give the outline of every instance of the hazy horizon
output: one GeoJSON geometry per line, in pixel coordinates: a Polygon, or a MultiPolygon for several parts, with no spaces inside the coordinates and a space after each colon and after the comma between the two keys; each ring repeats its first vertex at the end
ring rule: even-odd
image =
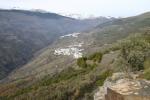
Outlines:
{"type": "Polygon", "coordinates": [[[96,16],[94,17],[103,16],[122,17],[127,17],[137,15],[146,12],[150,11],[150,1],[148,0],[139,1],[137,0],[116,0],[81,0],[83,1],[77,0],[73,1],[69,0],[61,0],[63,1],[55,0],[56,1],[48,0],[10,0],[0,0],[0,8],[5,9],[12,9],[12,8],[28,10],[34,9],[38,9],[45,10],[51,12],[65,15],[72,14],[78,14],[82,16],[83,17],[96,16]]]}

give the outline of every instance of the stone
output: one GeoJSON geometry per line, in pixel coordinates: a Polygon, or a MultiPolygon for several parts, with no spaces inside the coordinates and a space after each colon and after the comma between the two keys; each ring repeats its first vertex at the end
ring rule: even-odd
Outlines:
{"type": "Polygon", "coordinates": [[[127,76],[123,73],[114,73],[112,76],[112,77],[107,78],[106,81],[105,81],[103,86],[99,88],[97,92],[96,92],[94,96],[94,100],[150,100],[150,81],[142,79],[130,79],[125,77],[127,76]]]}

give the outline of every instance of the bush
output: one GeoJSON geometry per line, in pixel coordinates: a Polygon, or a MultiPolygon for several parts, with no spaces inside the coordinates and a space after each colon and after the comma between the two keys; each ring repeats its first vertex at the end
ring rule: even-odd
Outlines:
{"type": "Polygon", "coordinates": [[[86,68],[87,67],[87,63],[86,62],[87,58],[85,57],[80,57],[82,58],[78,58],[77,61],[77,65],[82,68],[86,68]]]}
{"type": "Polygon", "coordinates": [[[150,71],[148,71],[144,73],[144,78],[148,80],[150,80],[150,71]]]}
{"type": "Polygon", "coordinates": [[[105,80],[106,80],[107,77],[112,76],[112,71],[108,70],[106,71],[99,76],[96,82],[96,85],[101,86],[103,85],[105,80]]]}
{"type": "Polygon", "coordinates": [[[144,62],[144,67],[145,69],[149,69],[150,67],[150,58],[147,58],[144,62]]]}
{"type": "Polygon", "coordinates": [[[121,55],[123,59],[124,59],[127,64],[128,67],[131,67],[132,71],[136,71],[143,70],[144,68],[144,63],[145,59],[147,56],[149,52],[150,48],[150,43],[149,45],[148,41],[144,40],[146,39],[141,36],[134,36],[136,37],[132,37],[126,40],[121,43],[121,55]]]}
{"type": "Polygon", "coordinates": [[[144,69],[144,65],[143,67],[144,63],[145,57],[143,53],[139,51],[134,51],[130,52],[130,54],[128,56],[128,63],[132,66],[132,70],[135,71],[139,71],[144,69]]]}
{"type": "Polygon", "coordinates": [[[144,69],[145,67],[143,78],[148,79],[146,80],[150,80],[150,58],[147,58],[144,62],[144,69]]]}
{"type": "Polygon", "coordinates": [[[103,54],[101,52],[97,52],[93,54],[88,57],[89,60],[94,60],[92,61],[96,62],[100,63],[101,62],[102,56],[103,54]]]}

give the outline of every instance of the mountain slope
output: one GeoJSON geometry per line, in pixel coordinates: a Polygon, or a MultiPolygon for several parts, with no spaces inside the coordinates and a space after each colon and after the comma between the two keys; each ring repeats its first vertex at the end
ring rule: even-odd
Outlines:
{"type": "MultiPolygon", "coordinates": [[[[148,13],[147,14],[137,16],[129,18],[121,19],[102,24],[98,26],[93,30],[89,32],[81,32],[78,34],[69,34],[62,36],[52,44],[40,51],[40,54],[36,56],[28,63],[20,68],[19,68],[14,71],[6,78],[2,82],[0,92],[0,96],[4,99],[36,99],[40,100],[44,99],[48,100],[49,99],[65,100],[69,99],[80,100],[92,100],[93,93],[95,89],[99,86],[103,85],[104,80],[108,77],[112,75],[112,71],[120,71],[120,67],[125,64],[123,62],[118,67],[118,58],[120,61],[121,51],[123,46],[118,40],[124,41],[125,40],[127,41],[127,45],[125,49],[128,50],[128,46],[132,52],[129,52],[128,56],[132,58],[137,57],[134,51],[136,51],[136,48],[140,48],[137,51],[142,59],[141,53],[145,55],[149,53],[149,28],[150,24],[149,19],[150,17],[148,13]],[[81,52],[84,57],[76,60],[72,54],[78,54],[81,52]],[[138,33],[140,33],[139,37],[132,38],[124,38],[129,35],[133,36],[138,33]],[[144,42],[146,42],[146,45],[140,45],[144,42]],[[61,52],[55,53],[56,50],[61,52]],[[140,39],[140,41],[137,40],[140,39]],[[134,46],[131,45],[134,44],[134,46]]],[[[146,78],[149,79],[149,67],[145,73],[146,78]]],[[[139,59],[136,59],[138,65],[139,59]]],[[[129,63],[132,64],[132,61],[129,63]]]]}
{"type": "MultiPolygon", "coordinates": [[[[1,84],[0,92],[0,96],[2,99],[11,100],[15,99],[19,100],[28,99],[33,99],[42,100],[42,99],[49,100],[50,99],[55,100],[53,99],[60,100],[73,100],[71,99],[78,100],[93,100],[93,95],[95,92],[94,90],[100,86],[102,86],[106,78],[112,75],[113,72],[116,72],[116,70],[120,71],[119,67],[120,68],[122,68],[121,70],[123,69],[121,65],[125,65],[123,63],[119,66],[116,66],[119,59],[120,61],[120,54],[122,54],[121,50],[123,46],[124,45],[119,45],[119,48],[114,45],[114,47],[119,49],[108,49],[110,50],[108,52],[107,50],[108,48],[104,49],[107,51],[99,51],[101,52],[102,55],[99,61],[100,62],[95,62],[95,60],[94,56],[85,56],[87,65],[86,67],[74,65],[60,72],[58,69],[57,73],[51,76],[49,72],[46,76],[42,78],[40,77],[36,78],[31,76],[29,77],[17,79],[18,80],[9,83],[1,84]]],[[[150,47],[149,43],[150,43],[149,39],[150,37],[149,31],[146,30],[144,31],[149,33],[141,33],[137,35],[132,35],[131,37],[123,39],[120,43],[124,43],[124,41],[128,43],[126,49],[127,51],[128,49],[128,45],[133,51],[130,52],[132,52],[137,51],[137,49],[145,55],[150,52],[148,51],[150,47]],[[145,42],[144,46],[140,44],[144,42],[145,42]]],[[[107,80],[114,82],[114,76],[113,79],[108,78],[107,80]]],[[[144,92],[148,92],[149,94],[149,88],[144,92]]],[[[97,54],[95,55],[101,54],[99,53],[94,53],[94,55],[97,54]]],[[[148,70],[146,69],[147,72],[150,68],[148,66],[148,70]]],[[[139,56],[137,61],[140,59],[139,56]]],[[[139,65],[138,61],[136,64],[139,65]]],[[[69,60],[67,62],[71,63],[69,60]]],[[[118,76],[121,77],[125,77],[123,76],[118,76]]],[[[148,57],[150,57],[150,56],[146,55],[148,57]]],[[[41,66],[44,67],[46,66],[41,66]]]]}
{"type": "Polygon", "coordinates": [[[84,31],[85,30],[90,29],[98,24],[108,21],[110,19],[104,18],[96,19],[97,23],[93,20],[78,20],[59,15],[52,13],[44,12],[46,13],[40,12],[36,12],[20,10],[0,10],[0,62],[0,79],[4,77],[8,73],[17,67],[21,66],[30,60],[35,52],[45,47],[50,44],[60,36],[66,34],[74,32],[84,31]]]}
{"type": "Polygon", "coordinates": [[[146,16],[149,14],[147,13],[145,18],[145,14],[133,17],[120,19],[113,21],[107,23],[109,23],[106,27],[105,25],[100,27],[100,25],[95,29],[89,32],[82,32],[75,37],[71,36],[63,36],[63,38],[61,37],[51,45],[43,50],[39,56],[34,57],[34,59],[27,64],[21,68],[13,72],[8,78],[10,78],[10,80],[18,79],[30,76],[41,77],[48,74],[54,74],[58,71],[59,72],[62,70],[71,66],[75,63],[75,59],[72,57],[73,55],[81,53],[83,55],[87,55],[97,51],[102,50],[106,48],[112,44],[110,43],[116,42],[116,41],[128,36],[130,34],[134,34],[137,32],[144,32],[141,30],[145,30],[149,25],[150,27],[150,19],[149,21],[150,16],[146,16]],[[55,52],[57,49],[59,52],[63,52],[60,50],[64,50],[64,52],[56,55],[55,52]],[[69,52],[67,51],[70,50],[68,55],[71,55],[66,57],[66,54],[62,54],[67,52],[69,52]],[[118,20],[119,22],[121,19],[121,23],[118,24],[118,20]],[[139,23],[137,28],[137,22],[139,23]],[[146,21],[147,23],[144,22],[146,21]]]}
{"type": "Polygon", "coordinates": [[[106,42],[108,44],[113,42],[119,39],[120,37],[120,39],[125,37],[132,33],[134,33],[139,32],[143,30],[143,28],[146,28],[150,26],[150,12],[148,12],[137,16],[126,18],[117,19],[112,21],[107,22],[99,25],[94,29],[96,30],[93,30],[93,33],[97,33],[92,35],[97,39],[95,39],[96,41],[94,42],[98,42],[100,46],[103,42],[106,42]]]}

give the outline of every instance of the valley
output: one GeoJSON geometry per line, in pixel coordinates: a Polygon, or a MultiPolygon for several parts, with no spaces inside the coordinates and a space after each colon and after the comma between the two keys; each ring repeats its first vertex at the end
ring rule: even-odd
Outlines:
{"type": "Polygon", "coordinates": [[[0,61],[1,59],[0,66],[0,79],[1,79],[7,76],[11,71],[20,67],[24,65],[34,57],[34,53],[46,47],[51,44],[61,36],[67,34],[71,33],[76,32],[84,31],[88,29],[91,29],[101,23],[103,23],[108,21],[111,19],[103,18],[98,18],[94,20],[93,19],[81,20],[71,18],[59,15],[54,13],[44,12],[29,11],[23,10],[6,10],[1,9],[0,12],[0,42],[1,40],[0,47],[1,45],[0,54],[0,61]]]}
{"type": "MultiPolygon", "coordinates": [[[[9,40],[14,39],[15,42],[15,46],[19,46],[21,50],[16,47],[14,51],[5,52],[9,56],[2,55],[4,52],[0,52],[2,58],[0,67],[1,71],[0,89],[0,99],[5,100],[94,100],[104,100],[105,94],[109,99],[109,95],[104,91],[107,89],[111,89],[118,93],[117,88],[111,88],[116,85],[120,85],[119,82],[124,82],[124,80],[127,82],[126,78],[129,78],[129,83],[126,83],[127,85],[134,82],[136,83],[134,85],[140,81],[140,85],[143,89],[146,83],[146,88],[142,90],[146,93],[144,94],[137,92],[143,96],[147,95],[149,90],[150,68],[149,60],[150,54],[150,14],[149,12],[136,16],[126,18],[110,19],[105,18],[84,20],[78,20],[62,16],[55,14],[35,12],[21,11],[1,11],[3,12],[0,17],[6,16],[5,13],[18,14],[27,18],[24,22],[28,22],[27,25],[22,27],[20,25],[20,20],[16,25],[20,26],[21,28],[16,29],[16,33],[12,34],[11,32],[7,32],[10,26],[4,27],[3,24],[6,22],[0,23],[3,27],[0,31],[1,36],[8,34],[8,37],[6,36],[1,39],[5,40],[9,40]],[[13,60],[9,58],[11,53],[14,54],[15,51],[16,55],[11,55],[10,57],[21,58],[28,55],[30,56],[24,63],[19,63],[25,60],[20,59],[18,64],[13,60]],[[9,63],[11,65],[16,64],[10,70],[9,68],[9,63]],[[24,54],[24,56],[20,55],[19,51],[24,54]],[[135,74],[138,77],[133,78],[135,74]],[[26,30],[30,30],[26,34],[26,30]],[[23,46],[23,51],[20,46],[23,46]],[[28,25],[32,25],[29,28],[28,25]],[[49,32],[55,32],[51,34],[49,32]],[[8,62],[4,59],[8,59],[8,62]],[[33,19],[31,22],[31,18],[33,19]],[[6,28],[6,30],[2,30],[6,28]],[[19,29],[23,28],[23,30],[19,29]]],[[[14,44],[10,44],[12,41],[8,41],[4,42],[0,42],[0,46],[3,47],[1,50],[10,50],[4,46],[7,44],[13,48],[14,44]]],[[[25,18],[21,19],[21,23],[25,18]]],[[[7,18],[10,20],[12,18],[7,18]]],[[[121,88],[124,86],[120,86],[121,88]]]]}

